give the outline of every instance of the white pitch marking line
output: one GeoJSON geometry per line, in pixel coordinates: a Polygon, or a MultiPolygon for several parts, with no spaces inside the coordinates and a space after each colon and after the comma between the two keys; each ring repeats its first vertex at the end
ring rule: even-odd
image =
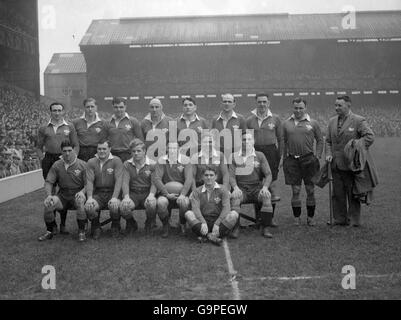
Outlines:
{"type": "Polygon", "coordinates": [[[223,240],[223,245],[224,249],[229,272],[231,279],[231,283],[233,291],[234,300],[241,300],[238,284],[238,282],[236,279],[237,272],[235,271],[231,257],[231,256],[228,245],[226,239],[223,240]]]}
{"type": "MultiPolygon", "coordinates": [[[[269,280],[288,281],[307,280],[320,279],[337,276],[336,274],[326,274],[328,275],[314,276],[298,276],[288,277],[284,276],[280,277],[245,277],[241,278],[242,280],[247,281],[260,281],[269,280]]],[[[401,277],[401,273],[394,273],[392,274],[373,275],[365,274],[356,274],[357,279],[358,278],[375,278],[396,277],[401,277]]]]}

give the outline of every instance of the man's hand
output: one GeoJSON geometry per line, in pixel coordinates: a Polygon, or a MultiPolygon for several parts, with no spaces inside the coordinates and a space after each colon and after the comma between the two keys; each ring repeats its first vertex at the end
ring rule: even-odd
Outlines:
{"type": "Polygon", "coordinates": [[[235,186],[233,190],[232,194],[231,194],[233,199],[240,199],[242,197],[242,193],[241,189],[237,186],[235,186]]]}
{"type": "Polygon", "coordinates": [[[212,234],[213,234],[217,237],[219,237],[219,226],[215,224],[214,225],[212,230],[212,234]]]}
{"type": "Polygon", "coordinates": [[[89,197],[85,204],[86,209],[90,210],[94,208],[95,204],[95,200],[91,197],[89,197]]]}
{"type": "Polygon", "coordinates": [[[108,205],[111,210],[118,210],[119,202],[120,201],[116,198],[114,197],[109,201],[108,205]]]}
{"type": "Polygon", "coordinates": [[[264,186],[260,191],[260,195],[265,198],[270,198],[271,200],[271,195],[268,189],[268,187],[264,186]]]}
{"type": "Polygon", "coordinates": [[[50,195],[49,197],[48,195],[44,201],[44,203],[45,207],[49,208],[53,206],[55,203],[55,201],[54,196],[50,195]]]}
{"type": "Polygon", "coordinates": [[[328,162],[332,162],[333,157],[331,155],[327,155],[329,156],[326,156],[326,161],[328,162]]]}
{"type": "Polygon", "coordinates": [[[85,202],[86,198],[84,193],[81,191],[79,192],[75,195],[75,198],[76,202],[85,202]]]}
{"type": "Polygon", "coordinates": [[[178,194],[172,194],[168,193],[166,196],[168,200],[176,200],[178,198],[178,194]]]}
{"type": "Polygon", "coordinates": [[[184,195],[180,194],[177,199],[177,203],[179,206],[184,204],[186,197],[184,195]]]}
{"type": "Polygon", "coordinates": [[[146,199],[145,200],[145,205],[148,205],[153,207],[156,206],[156,198],[153,193],[150,193],[146,199]]]}
{"type": "Polygon", "coordinates": [[[200,235],[206,236],[208,233],[208,227],[206,223],[202,223],[200,233],[202,234],[200,235]]]}
{"type": "Polygon", "coordinates": [[[129,196],[130,195],[126,195],[122,201],[121,204],[121,210],[126,211],[128,211],[130,208],[130,204],[131,206],[132,201],[129,196]]]}

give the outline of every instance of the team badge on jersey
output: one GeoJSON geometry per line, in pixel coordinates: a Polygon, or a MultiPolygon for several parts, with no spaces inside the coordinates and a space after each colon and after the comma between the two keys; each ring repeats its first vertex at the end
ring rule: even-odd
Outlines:
{"type": "Polygon", "coordinates": [[[200,132],[202,132],[203,128],[199,126],[198,128],[197,126],[197,130],[200,132]]]}
{"type": "Polygon", "coordinates": [[[259,168],[260,166],[260,162],[256,160],[254,162],[254,166],[255,168],[259,168]]]}
{"type": "Polygon", "coordinates": [[[101,128],[95,128],[96,133],[100,133],[101,132],[101,128]]]}
{"type": "Polygon", "coordinates": [[[131,125],[127,124],[128,125],[125,125],[126,130],[130,130],[132,128],[131,125]]]}
{"type": "Polygon", "coordinates": [[[107,171],[108,174],[112,174],[114,171],[114,169],[112,168],[108,168],[107,171]]]}
{"type": "Polygon", "coordinates": [[[214,200],[216,204],[219,204],[221,202],[221,198],[217,197],[215,197],[214,200]]]}
{"type": "Polygon", "coordinates": [[[273,130],[275,128],[275,124],[271,123],[269,123],[268,126],[270,130],[273,130]]]}
{"type": "Polygon", "coordinates": [[[144,172],[147,177],[149,177],[151,175],[151,171],[149,170],[145,170],[144,172]]]}
{"type": "Polygon", "coordinates": [[[240,126],[236,125],[231,126],[234,128],[232,129],[239,129],[239,127],[240,126]]]}
{"type": "Polygon", "coordinates": [[[66,129],[62,132],[64,132],[64,135],[68,136],[70,134],[70,130],[66,129]]]}
{"type": "Polygon", "coordinates": [[[314,128],[309,124],[305,124],[307,125],[305,126],[308,131],[310,131],[314,128]]]}
{"type": "Polygon", "coordinates": [[[179,165],[178,167],[177,165],[177,169],[181,172],[183,172],[184,168],[184,166],[183,165],[179,165]]]}
{"type": "Polygon", "coordinates": [[[74,169],[74,174],[77,176],[79,176],[81,172],[81,170],[76,169],[75,171],[74,169]]]}
{"type": "Polygon", "coordinates": [[[353,132],[355,129],[352,127],[351,126],[348,130],[351,132],[353,132]]]}

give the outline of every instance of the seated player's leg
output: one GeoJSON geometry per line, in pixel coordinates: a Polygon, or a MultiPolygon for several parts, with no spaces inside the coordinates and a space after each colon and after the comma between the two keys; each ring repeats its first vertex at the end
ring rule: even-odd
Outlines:
{"type": "Polygon", "coordinates": [[[84,207],[87,217],[91,223],[91,232],[94,239],[98,239],[100,236],[101,231],[100,226],[100,210],[102,210],[102,208],[106,208],[107,204],[107,202],[102,201],[102,197],[98,194],[94,194],[93,197],[93,201],[94,199],[93,205],[90,205],[87,200],[84,207]]]}
{"type": "Polygon", "coordinates": [[[120,213],[122,217],[126,220],[126,224],[125,235],[129,235],[133,233],[138,229],[138,225],[134,217],[134,210],[136,206],[135,202],[133,201],[131,197],[133,195],[130,195],[130,200],[126,206],[123,200],[120,204],[120,213]]]}
{"type": "Polygon", "coordinates": [[[202,222],[199,220],[198,220],[193,211],[190,210],[185,213],[185,217],[187,222],[189,226],[195,234],[199,237],[205,236],[203,234],[202,236],[201,230],[202,222]]]}
{"type": "Polygon", "coordinates": [[[87,215],[85,211],[85,205],[86,199],[85,197],[81,198],[78,199],[74,197],[74,206],[76,210],[76,216],[78,227],[78,237],[79,241],[85,241],[86,239],[85,232],[85,228],[87,219],[87,215]]]}
{"type": "MultiPolygon", "coordinates": [[[[232,210],[221,222],[219,230],[219,236],[220,238],[225,237],[231,234],[232,236],[233,230],[234,232],[236,228],[239,229],[239,223],[238,225],[239,219],[239,215],[236,211],[232,210]]],[[[238,234],[236,237],[234,234],[233,238],[238,238],[238,234]]]]}
{"type": "Polygon", "coordinates": [[[178,202],[177,202],[179,210],[179,222],[182,235],[183,234],[185,234],[185,229],[186,221],[185,214],[190,208],[190,202],[189,197],[185,197],[182,201],[178,202]]]}
{"type": "Polygon", "coordinates": [[[167,198],[163,196],[159,196],[156,201],[157,205],[157,209],[156,211],[162,223],[163,227],[162,237],[164,238],[168,237],[169,233],[169,222],[170,218],[169,209],[170,202],[167,198]]]}
{"type": "Polygon", "coordinates": [[[262,204],[260,205],[262,206],[260,210],[261,225],[262,227],[261,232],[262,230],[262,236],[266,237],[267,238],[272,238],[272,234],[269,232],[268,227],[272,226],[272,221],[274,209],[271,202],[271,197],[270,193],[266,195],[267,194],[261,194],[260,189],[260,187],[258,192],[257,189],[256,189],[252,191],[251,195],[250,195],[252,199],[255,199],[255,195],[257,195],[257,201],[262,204]]]}
{"type": "Polygon", "coordinates": [[[45,234],[44,234],[37,239],[40,241],[48,240],[52,239],[53,235],[53,230],[56,225],[54,213],[55,210],[62,210],[63,208],[62,202],[61,202],[59,197],[54,195],[52,203],[50,203],[44,206],[44,219],[46,226],[47,230],[45,234]]]}
{"type": "Polygon", "coordinates": [[[118,199],[116,203],[111,203],[112,197],[111,193],[108,196],[107,207],[109,210],[110,217],[112,221],[111,226],[111,232],[113,237],[117,237],[119,234],[121,228],[120,221],[120,209],[119,211],[121,201],[119,200],[118,199]]]}

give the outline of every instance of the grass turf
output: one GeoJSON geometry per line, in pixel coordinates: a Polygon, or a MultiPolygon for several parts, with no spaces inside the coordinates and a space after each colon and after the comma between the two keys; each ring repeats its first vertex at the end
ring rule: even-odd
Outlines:
{"type": "MultiPolygon", "coordinates": [[[[69,213],[68,226],[73,235],[67,236],[57,235],[54,240],[41,243],[35,239],[44,230],[41,208],[45,193],[41,190],[0,205],[1,224],[0,229],[0,299],[232,299],[232,292],[223,249],[209,244],[198,244],[194,236],[182,237],[173,233],[169,239],[161,239],[159,232],[152,236],[145,235],[141,229],[130,239],[112,239],[107,226],[99,241],[89,240],[82,244],[76,242],[76,225],[74,213],[69,213]],[[44,265],[53,265],[56,269],[56,290],[43,290],[41,286],[42,276],[41,270],[44,265]]],[[[362,219],[363,225],[360,229],[336,227],[330,229],[325,223],[328,218],[328,191],[317,189],[317,227],[293,226],[290,202],[290,188],[285,185],[280,171],[281,201],[278,206],[276,221],[280,227],[273,231],[275,239],[263,239],[256,230],[242,229],[240,239],[228,241],[242,299],[332,299],[401,298],[401,260],[399,246],[401,235],[400,212],[401,140],[393,138],[377,139],[372,149],[380,175],[380,184],[376,189],[374,202],[370,207],[363,206],[362,219]],[[344,265],[353,265],[356,270],[356,290],[344,290],[341,286],[342,275],[341,270],[344,265]],[[274,277],[321,276],[322,278],[288,281],[279,280],[274,277]],[[386,275],[381,278],[367,278],[359,275],[386,275]]],[[[143,227],[143,213],[139,212],[140,227],[143,227]]],[[[250,207],[244,206],[243,210],[250,212],[250,207]]],[[[301,215],[305,223],[305,209],[301,215]]]]}

